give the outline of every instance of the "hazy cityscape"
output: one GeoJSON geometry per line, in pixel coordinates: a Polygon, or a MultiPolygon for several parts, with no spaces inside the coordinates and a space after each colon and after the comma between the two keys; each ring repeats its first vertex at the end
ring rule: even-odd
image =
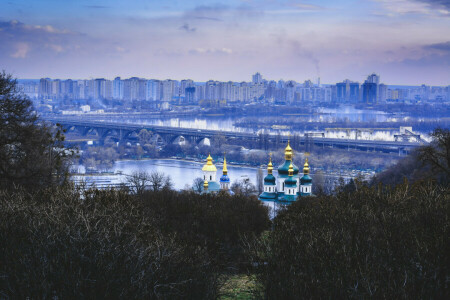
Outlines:
{"type": "Polygon", "coordinates": [[[14,299],[443,299],[448,295],[450,206],[450,3],[438,0],[314,0],[145,1],[137,0],[55,1],[14,0],[0,3],[0,299],[14,299]]]}
{"type": "Polygon", "coordinates": [[[347,80],[334,84],[320,84],[320,77],[314,82],[308,79],[302,83],[298,83],[292,80],[267,80],[259,73],[255,73],[250,82],[223,82],[211,80],[204,82],[195,82],[189,79],[179,81],[168,79],[164,80],[148,79],[134,77],[127,79],[116,77],[113,81],[102,78],[86,80],[79,80],[69,79],[65,80],[45,78],[38,80],[20,80],[19,88],[32,99],[39,100],[35,102],[42,111],[57,111],[63,114],[82,112],[86,112],[88,103],[92,103],[96,107],[103,106],[109,110],[113,110],[113,105],[106,105],[100,100],[117,101],[124,101],[118,105],[128,106],[134,101],[149,101],[147,109],[169,110],[172,105],[199,105],[205,107],[219,107],[234,104],[246,104],[256,102],[278,104],[294,104],[303,103],[314,104],[325,103],[373,105],[395,103],[413,104],[424,103],[444,103],[450,101],[450,86],[391,86],[381,83],[379,74],[370,74],[363,83],[347,80]],[[78,107],[71,112],[64,108],[78,107]]]}

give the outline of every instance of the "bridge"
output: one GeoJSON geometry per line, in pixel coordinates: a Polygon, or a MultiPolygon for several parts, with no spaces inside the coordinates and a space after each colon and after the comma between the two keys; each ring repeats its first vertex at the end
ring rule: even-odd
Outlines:
{"type": "MultiPolygon", "coordinates": [[[[154,143],[159,144],[166,144],[183,141],[190,143],[199,143],[205,139],[211,139],[219,135],[225,137],[230,144],[240,144],[239,141],[246,141],[257,142],[264,138],[266,142],[272,143],[276,142],[285,144],[290,137],[282,135],[268,134],[261,135],[256,133],[225,131],[185,128],[150,125],[131,124],[114,122],[72,120],[68,119],[46,119],[53,123],[58,123],[69,132],[75,132],[84,138],[96,139],[102,142],[107,138],[117,141],[136,140],[138,135],[141,130],[146,129],[152,136],[154,143]]],[[[304,136],[297,137],[298,144],[304,145],[307,150],[313,146],[338,148],[367,151],[379,151],[389,153],[399,153],[399,155],[407,153],[413,149],[426,143],[425,141],[416,141],[412,142],[403,140],[391,141],[326,138],[324,133],[305,133],[304,136]]]]}

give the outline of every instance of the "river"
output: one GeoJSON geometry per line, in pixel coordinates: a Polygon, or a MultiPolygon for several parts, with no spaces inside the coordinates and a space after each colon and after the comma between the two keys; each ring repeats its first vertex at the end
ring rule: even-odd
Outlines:
{"type": "MultiPolygon", "coordinates": [[[[172,180],[174,188],[178,190],[184,189],[187,185],[192,186],[194,178],[203,177],[202,168],[205,163],[170,159],[154,159],[150,160],[125,160],[116,162],[110,172],[117,174],[103,175],[72,176],[77,183],[81,180],[85,181],[87,185],[95,184],[96,186],[103,187],[110,185],[115,185],[126,182],[127,176],[132,174],[137,171],[144,171],[150,173],[154,171],[160,172],[170,176],[172,180]]],[[[249,178],[254,185],[256,183],[257,169],[249,167],[228,165],[228,173],[232,182],[245,178],[249,178]]],[[[218,170],[217,175],[218,179],[221,175],[222,164],[216,164],[218,170]]],[[[83,166],[77,166],[75,171],[83,173],[85,169],[83,166]]]]}

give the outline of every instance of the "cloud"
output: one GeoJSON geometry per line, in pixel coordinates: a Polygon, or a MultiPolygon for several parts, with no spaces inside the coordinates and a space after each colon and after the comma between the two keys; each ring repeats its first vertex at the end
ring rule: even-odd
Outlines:
{"type": "Polygon", "coordinates": [[[214,48],[196,48],[188,51],[189,54],[199,55],[200,54],[214,54],[225,55],[229,55],[233,53],[232,49],[226,48],[222,48],[218,49],[214,48]]]}
{"type": "Polygon", "coordinates": [[[449,53],[450,55],[450,41],[446,41],[448,42],[437,43],[429,45],[424,46],[425,49],[431,49],[440,51],[445,53],[449,53]]]}
{"type": "Polygon", "coordinates": [[[15,45],[16,47],[16,51],[10,55],[12,56],[10,57],[17,58],[25,58],[27,55],[30,49],[30,46],[26,43],[20,42],[15,45]]]}
{"type": "Polygon", "coordinates": [[[110,8],[109,6],[97,5],[85,5],[85,7],[93,9],[103,9],[110,8]]]}
{"type": "Polygon", "coordinates": [[[223,20],[224,15],[230,11],[230,7],[223,5],[211,5],[209,6],[205,5],[201,5],[194,8],[195,9],[188,10],[184,13],[184,17],[187,18],[197,19],[210,20],[223,20]]]}
{"type": "Polygon", "coordinates": [[[450,16],[450,2],[446,0],[373,0],[380,3],[387,11],[391,13],[389,16],[394,16],[391,14],[418,14],[429,15],[446,16],[450,16]]]}
{"type": "Polygon", "coordinates": [[[321,6],[313,4],[303,3],[293,3],[290,5],[298,10],[313,11],[324,10],[325,8],[321,6]]]}
{"type": "Polygon", "coordinates": [[[5,53],[9,53],[9,57],[22,59],[27,58],[34,53],[47,49],[49,49],[55,53],[59,53],[64,50],[62,46],[68,42],[75,34],[65,30],[60,30],[48,25],[33,25],[25,24],[16,20],[13,20],[8,22],[0,22],[0,52],[5,53]]]}
{"type": "Polygon", "coordinates": [[[199,17],[194,17],[195,19],[204,20],[215,21],[220,22],[224,21],[222,19],[210,17],[198,16],[199,17]]]}
{"type": "Polygon", "coordinates": [[[50,25],[42,25],[26,24],[16,20],[10,21],[0,21],[0,53],[4,53],[7,55],[0,55],[0,65],[8,63],[8,59],[30,61],[37,63],[41,61],[53,61],[57,58],[71,60],[83,56],[85,57],[101,55],[118,55],[123,52],[119,44],[100,38],[94,38],[84,34],[57,28],[50,25]]]}
{"type": "Polygon", "coordinates": [[[194,28],[190,27],[188,23],[185,23],[183,26],[179,27],[179,29],[187,32],[195,32],[196,30],[196,28],[194,28]]]}
{"type": "Polygon", "coordinates": [[[450,10],[450,1],[448,0],[414,0],[417,2],[422,2],[427,4],[431,6],[432,7],[439,9],[443,9],[450,10]]]}

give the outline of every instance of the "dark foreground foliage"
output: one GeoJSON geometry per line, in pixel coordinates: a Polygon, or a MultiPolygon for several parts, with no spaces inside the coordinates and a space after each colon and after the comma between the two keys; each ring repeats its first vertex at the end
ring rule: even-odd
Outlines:
{"type": "Polygon", "coordinates": [[[342,192],[336,196],[313,197],[300,199],[278,215],[274,222],[274,230],[262,238],[257,247],[251,247],[259,267],[259,280],[265,288],[266,297],[270,299],[324,298],[329,299],[357,298],[396,299],[441,299],[448,295],[449,262],[449,224],[450,190],[448,186],[439,186],[422,182],[410,185],[406,182],[392,189],[362,186],[352,193],[342,192]]]}
{"type": "Polygon", "coordinates": [[[142,198],[120,191],[105,191],[91,190],[80,195],[74,188],[60,188],[32,194],[21,191],[0,191],[0,298],[27,298],[42,299],[56,296],[60,299],[106,298],[141,299],[211,299],[216,297],[218,289],[218,275],[226,266],[217,264],[223,256],[225,261],[232,265],[231,258],[241,256],[238,243],[240,234],[258,234],[268,226],[267,212],[257,200],[241,197],[198,195],[170,191],[145,194],[142,198]]]}
{"type": "Polygon", "coordinates": [[[158,193],[148,192],[142,196],[146,215],[153,219],[160,230],[165,233],[176,233],[178,238],[191,245],[196,245],[200,247],[206,247],[208,255],[215,265],[223,270],[227,268],[245,269],[247,265],[245,254],[241,242],[241,237],[258,235],[269,228],[270,222],[268,216],[268,209],[259,200],[241,195],[230,196],[226,193],[200,195],[193,192],[187,192],[179,193],[175,191],[162,191],[158,193]]]}
{"type": "Polygon", "coordinates": [[[34,190],[53,185],[59,185],[67,180],[68,161],[73,156],[73,152],[63,148],[64,135],[60,127],[49,127],[40,120],[34,111],[31,100],[19,92],[17,86],[17,81],[3,71],[0,75],[0,188],[5,189],[17,186],[30,190],[34,190]]]}
{"type": "Polygon", "coordinates": [[[436,128],[430,135],[433,139],[431,143],[420,147],[416,149],[409,155],[400,161],[395,165],[376,175],[372,180],[373,184],[383,183],[385,185],[390,185],[394,186],[401,183],[405,178],[411,182],[420,181],[426,179],[430,179],[442,185],[450,185],[450,129],[444,128],[436,128]]]}

